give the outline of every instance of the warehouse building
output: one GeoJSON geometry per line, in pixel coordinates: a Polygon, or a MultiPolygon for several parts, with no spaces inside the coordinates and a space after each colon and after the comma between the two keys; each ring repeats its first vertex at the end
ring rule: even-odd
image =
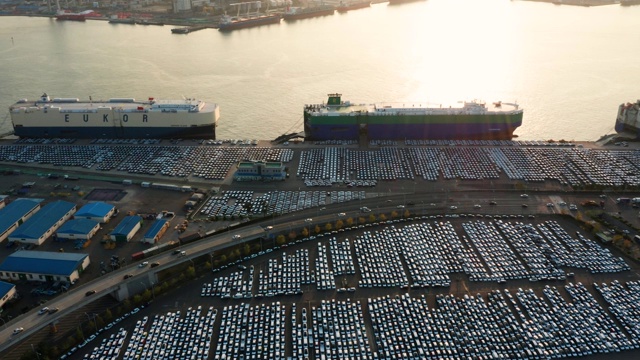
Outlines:
{"type": "Polygon", "coordinates": [[[100,223],[96,221],[83,218],[78,218],[67,221],[57,230],[56,235],[58,239],[74,239],[90,240],[97,232],[100,228],[100,223]]]}
{"type": "Polygon", "coordinates": [[[74,283],[80,276],[90,263],[89,254],[71,253],[50,252],[27,250],[19,250],[9,255],[0,265],[0,279],[7,280],[23,280],[45,282],[61,281],[70,283],[74,283]]]}
{"type": "Polygon", "coordinates": [[[115,214],[116,210],[115,206],[102,202],[95,202],[93,203],[89,203],[83,206],[75,213],[74,218],[82,218],[96,221],[100,223],[107,223],[110,219],[113,214],[115,214]]]}
{"type": "Polygon", "coordinates": [[[9,236],[9,240],[29,244],[40,245],[51,235],[68,219],[75,213],[76,208],[75,204],[60,200],[49,203],[41,208],[42,209],[35,214],[21,225],[9,236]]]}
{"type": "Polygon", "coordinates": [[[17,294],[15,285],[7,282],[0,281],[0,308],[2,308],[6,302],[12,299],[17,294]]]}
{"type": "Polygon", "coordinates": [[[4,208],[8,201],[8,195],[0,195],[0,209],[4,208]]]}
{"type": "Polygon", "coordinates": [[[40,200],[22,199],[17,199],[0,210],[0,242],[4,241],[16,228],[21,225],[40,209],[40,200]]]}
{"type": "Polygon", "coordinates": [[[153,243],[158,242],[161,237],[163,236],[170,224],[168,220],[164,219],[157,219],[151,226],[149,230],[146,232],[142,241],[146,243],[153,243]]]}
{"type": "Polygon", "coordinates": [[[121,242],[127,242],[131,240],[131,239],[141,227],[142,217],[135,215],[130,216],[126,216],[116,227],[110,234],[110,238],[114,241],[121,242]]]}
{"type": "Polygon", "coordinates": [[[282,162],[258,161],[242,161],[238,163],[236,172],[234,175],[234,180],[239,181],[280,181],[285,180],[286,176],[285,166],[282,162]]]}

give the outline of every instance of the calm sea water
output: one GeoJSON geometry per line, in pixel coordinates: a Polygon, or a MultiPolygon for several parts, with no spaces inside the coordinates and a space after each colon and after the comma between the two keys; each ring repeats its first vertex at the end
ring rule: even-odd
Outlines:
{"type": "Polygon", "coordinates": [[[227,34],[210,29],[184,35],[173,35],[168,26],[113,25],[103,21],[63,22],[42,18],[0,17],[0,133],[11,129],[7,108],[19,98],[34,99],[46,91],[50,96],[106,99],[111,97],[170,98],[192,97],[218,103],[222,108],[217,138],[271,139],[289,130],[302,130],[302,108],[304,104],[326,101],[326,93],[341,92],[344,100],[363,103],[392,101],[412,103],[453,104],[461,100],[481,99],[487,101],[517,102],[525,109],[523,126],[515,132],[523,139],[595,140],[604,134],[613,132],[616,111],[620,103],[640,98],[640,7],[603,6],[587,8],[508,0],[430,0],[396,6],[377,4],[370,8],[330,16],[237,31],[227,34]]]}

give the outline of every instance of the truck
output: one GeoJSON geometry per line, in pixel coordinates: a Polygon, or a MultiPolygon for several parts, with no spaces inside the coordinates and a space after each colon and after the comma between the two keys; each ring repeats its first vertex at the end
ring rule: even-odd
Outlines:
{"type": "Polygon", "coordinates": [[[624,198],[617,198],[616,201],[618,204],[627,204],[631,202],[631,199],[629,198],[622,197],[624,198]]]}

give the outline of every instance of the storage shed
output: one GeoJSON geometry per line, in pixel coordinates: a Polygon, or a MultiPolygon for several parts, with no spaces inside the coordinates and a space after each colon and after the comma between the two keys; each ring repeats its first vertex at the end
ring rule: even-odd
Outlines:
{"type": "Polygon", "coordinates": [[[164,234],[166,230],[170,224],[168,220],[164,219],[158,219],[151,225],[150,229],[146,232],[142,241],[146,243],[154,243],[158,241],[164,234]]]}
{"type": "Polygon", "coordinates": [[[29,199],[16,199],[0,210],[0,242],[4,241],[15,229],[40,209],[40,201],[29,199]]]}
{"type": "Polygon", "coordinates": [[[15,285],[7,282],[0,281],[0,308],[2,308],[6,302],[10,300],[17,294],[15,285]]]}
{"type": "Polygon", "coordinates": [[[93,203],[89,203],[83,206],[78,210],[74,216],[76,218],[82,218],[96,221],[100,223],[107,223],[116,210],[115,206],[102,202],[95,202],[93,203]]]}
{"type": "Polygon", "coordinates": [[[68,221],[61,226],[56,233],[58,239],[77,239],[90,240],[96,233],[100,228],[100,223],[96,221],[82,218],[77,218],[68,221]]]}
{"type": "Polygon", "coordinates": [[[59,200],[47,204],[39,211],[17,228],[9,237],[10,241],[40,245],[51,235],[68,219],[75,213],[76,209],[75,204],[65,201],[59,200]]]}
{"type": "Polygon", "coordinates": [[[135,215],[130,216],[126,216],[110,234],[111,239],[118,242],[127,242],[131,240],[131,239],[141,227],[142,217],[135,215]]]}
{"type": "Polygon", "coordinates": [[[8,195],[0,195],[0,209],[4,208],[4,207],[6,204],[8,199],[8,195]]]}
{"type": "Polygon", "coordinates": [[[7,280],[23,280],[44,282],[49,281],[61,281],[72,283],[79,279],[80,276],[90,263],[89,254],[51,252],[27,250],[19,250],[9,255],[0,265],[0,279],[7,280]]]}

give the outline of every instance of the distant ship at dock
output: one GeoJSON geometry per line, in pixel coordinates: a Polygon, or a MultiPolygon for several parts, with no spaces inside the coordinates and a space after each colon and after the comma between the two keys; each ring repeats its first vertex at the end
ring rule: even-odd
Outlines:
{"type": "Polygon", "coordinates": [[[51,98],[45,93],[38,100],[21,99],[9,108],[15,135],[22,137],[57,138],[196,138],[215,139],[215,130],[219,115],[219,106],[195,99],[161,100],[150,98],[145,101],[137,101],[132,98],[114,98],[102,101],[86,100],[82,101],[77,98],[51,98]]]}
{"type": "Polygon", "coordinates": [[[335,11],[335,6],[331,5],[317,5],[319,6],[307,7],[288,7],[283,15],[283,19],[286,21],[298,20],[303,19],[315,17],[333,15],[335,11]]]}
{"type": "Polygon", "coordinates": [[[351,10],[355,10],[370,7],[372,1],[368,0],[342,0],[336,8],[337,11],[341,13],[347,12],[351,10]]]}
{"type": "Polygon", "coordinates": [[[627,133],[632,135],[636,139],[640,139],[640,100],[638,100],[634,103],[624,103],[619,106],[616,121],[615,128],[616,132],[621,133],[627,133]]]}
{"type": "Polygon", "coordinates": [[[477,101],[463,102],[461,107],[431,107],[420,104],[393,104],[389,103],[369,104],[357,104],[341,100],[341,94],[329,94],[327,104],[305,105],[303,114],[305,139],[314,141],[319,140],[356,140],[362,136],[371,139],[442,139],[455,140],[490,139],[495,140],[512,139],[514,130],[522,125],[523,111],[517,104],[496,102],[489,108],[485,103],[477,101]]]}
{"type": "Polygon", "coordinates": [[[222,32],[273,24],[279,24],[282,18],[281,13],[266,13],[262,14],[259,12],[262,3],[259,1],[251,1],[253,2],[248,2],[229,4],[229,6],[238,8],[236,16],[232,16],[225,14],[222,16],[218,27],[219,31],[224,31],[222,32]],[[244,8],[248,10],[245,12],[240,11],[244,8]],[[256,11],[252,13],[251,9],[255,9],[256,11]]]}

